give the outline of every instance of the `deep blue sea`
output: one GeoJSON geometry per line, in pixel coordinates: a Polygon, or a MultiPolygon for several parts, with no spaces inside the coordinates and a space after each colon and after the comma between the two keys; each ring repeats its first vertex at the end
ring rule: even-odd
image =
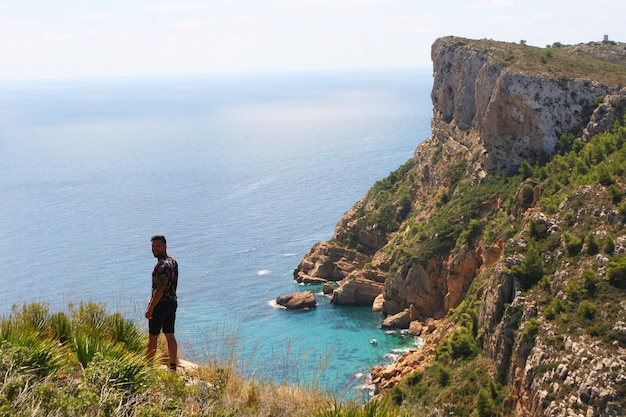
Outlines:
{"type": "Polygon", "coordinates": [[[109,311],[120,311],[146,328],[143,313],[150,295],[150,275],[155,262],[150,250],[150,236],[163,233],[168,238],[168,252],[178,260],[180,271],[177,333],[182,357],[191,360],[236,359],[244,372],[261,379],[320,386],[348,396],[360,391],[372,366],[390,362],[390,353],[415,346],[416,340],[380,330],[381,315],[366,308],[334,307],[316,286],[318,308],[298,313],[275,308],[274,298],[306,288],[296,285],[291,272],[315,242],[329,240],[340,217],[378,181],[412,157],[416,146],[430,134],[432,76],[430,68],[414,69],[320,72],[238,74],[189,77],[0,82],[0,252],[2,256],[0,314],[7,316],[13,306],[36,301],[48,303],[51,311],[67,310],[69,304],[90,301],[104,303],[109,311]]]}

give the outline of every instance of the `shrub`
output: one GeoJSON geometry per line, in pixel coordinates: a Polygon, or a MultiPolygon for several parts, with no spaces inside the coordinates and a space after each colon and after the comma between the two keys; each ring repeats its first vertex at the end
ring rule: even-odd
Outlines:
{"type": "Polygon", "coordinates": [[[533,238],[529,243],[523,260],[520,265],[515,265],[511,268],[511,272],[514,277],[519,280],[522,288],[526,289],[530,288],[543,277],[544,269],[540,253],[536,242],[533,238]]]}
{"type": "Polygon", "coordinates": [[[439,365],[437,369],[437,380],[440,387],[445,387],[449,385],[451,380],[451,372],[447,367],[443,365],[439,365]]]}
{"type": "Polygon", "coordinates": [[[536,240],[540,240],[544,239],[547,235],[547,229],[543,227],[540,227],[535,219],[530,219],[528,230],[530,237],[536,240]]]}
{"type": "Polygon", "coordinates": [[[406,395],[405,393],[399,385],[395,385],[390,391],[389,395],[392,401],[397,405],[401,405],[403,402],[406,395]]]}
{"type": "Polygon", "coordinates": [[[102,341],[98,338],[83,332],[78,332],[74,337],[72,347],[80,364],[85,368],[87,367],[94,357],[102,348],[102,341]]]}
{"type": "Polygon", "coordinates": [[[579,301],[583,298],[584,290],[578,281],[573,279],[567,281],[566,285],[564,286],[563,291],[567,296],[567,300],[574,303],[579,301]]]}
{"type": "Polygon", "coordinates": [[[519,174],[521,175],[524,180],[533,176],[533,168],[527,160],[523,160],[521,164],[518,169],[519,174]]]}
{"type": "Polygon", "coordinates": [[[478,347],[470,330],[465,327],[461,327],[459,330],[455,331],[451,338],[450,348],[451,346],[451,355],[453,359],[469,359],[475,356],[478,352],[478,347]]]}
{"type": "Polygon", "coordinates": [[[522,333],[521,338],[523,342],[529,342],[534,341],[539,332],[539,322],[537,318],[534,317],[529,320],[524,329],[522,333]]]}
{"type": "Polygon", "coordinates": [[[579,254],[582,249],[583,243],[581,239],[567,232],[563,233],[563,238],[568,254],[571,256],[575,256],[579,254]]]}
{"type": "Polygon", "coordinates": [[[15,305],[13,309],[15,325],[26,330],[42,333],[46,332],[49,328],[48,324],[49,310],[47,304],[38,302],[34,302],[27,305],[23,305],[20,310],[15,305]]]}
{"type": "Polygon", "coordinates": [[[548,58],[552,55],[548,53],[542,53],[540,56],[540,61],[545,64],[548,62],[548,58]]]}
{"type": "Polygon", "coordinates": [[[622,192],[620,188],[614,184],[611,184],[609,188],[609,192],[613,203],[616,204],[620,203],[623,197],[623,196],[622,192]]]}
{"type": "Polygon", "coordinates": [[[146,343],[145,338],[136,326],[129,320],[125,318],[119,313],[115,313],[107,318],[106,323],[109,330],[111,339],[115,342],[121,342],[131,351],[140,353],[144,350],[146,343]]]}
{"type": "Polygon", "coordinates": [[[596,170],[598,179],[598,182],[602,185],[609,187],[610,186],[614,183],[614,180],[607,166],[604,162],[602,162],[597,166],[596,170]]]}
{"type": "Polygon", "coordinates": [[[144,357],[134,354],[123,354],[118,357],[109,356],[109,354],[102,352],[98,352],[85,370],[85,375],[88,381],[100,390],[107,387],[111,387],[117,390],[136,392],[140,391],[146,384],[150,372],[150,368],[144,357]]]}
{"type": "Polygon", "coordinates": [[[613,254],[615,250],[615,244],[613,239],[611,235],[607,233],[603,239],[602,240],[601,244],[602,248],[602,252],[609,255],[613,255],[613,254]]]}
{"type": "Polygon", "coordinates": [[[593,297],[596,293],[599,280],[597,273],[593,270],[587,269],[583,271],[582,276],[584,283],[585,290],[588,296],[593,297]]]}
{"type": "Polygon", "coordinates": [[[585,237],[585,242],[587,246],[586,251],[588,255],[594,255],[598,253],[599,253],[599,245],[595,237],[595,233],[590,233],[585,237]]]}
{"type": "Polygon", "coordinates": [[[454,360],[459,359],[470,359],[474,357],[478,354],[478,346],[470,329],[466,327],[461,327],[455,331],[451,337],[442,341],[438,346],[436,350],[436,357],[437,361],[443,364],[450,363],[454,360]]]}
{"type": "Polygon", "coordinates": [[[61,312],[57,312],[50,317],[50,328],[52,332],[54,337],[58,339],[60,343],[65,344],[71,340],[72,332],[72,327],[70,321],[65,313],[61,312]]]}
{"type": "Polygon", "coordinates": [[[510,61],[514,59],[515,58],[515,54],[513,50],[511,49],[510,49],[506,51],[504,57],[502,58],[506,61],[510,61]]]}
{"type": "Polygon", "coordinates": [[[81,302],[75,311],[72,305],[70,308],[71,312],[71,320],[75,331],[93,335],[99,337],[106,323],[105,318],[106,320],[107,314],[104,306],[102,303],[88,302],[81,302]]]}
{"type": "Polygon", "coordinates": [[[405,380],[408,386],[412,386],[416,385],[420,382],[422,381],[424,375],[423,371],[413,371],[413,372],[409,374],[405,380]]]}
{"type": "Polygon", "coordinates": [[[50,340],[40,340],[31,336],[22,334],[12,342],[5,340],[0,343],[0,372],[6,377],[7,373],[18,372],[24,375],[30,374],[42,377],[49,375],[61,367],[64,362],[64,352],[61,347],[57,344],[50,340]]]}
{"type": "Polygon", "coordinates": [[[609,262],[607,269],[607,273],[608,279],[610,284],[618,288],[626,288],[626,257],[622,256],[613,260],[609,262]]]}
{"type": "Polygon", "coordinates": [[[474,415],[477,417],[491,417],[497,415],[497,409],[492,399],[487,391],[482,387],[476,395],[475,404],[475,410],[474,415]]]}
{"type": "Polygon", "coordinates": [[[558,139],[556,145],[556,150],[559,154],[563,155],[573,149],[573,143],[577,140],[576,136],[570,133],[562,134],[558,139]]]}
{"type": "Polygon", "coordinates": [[[450,189],[453,189],[461,180],[467,172],[468,160],[464,159],[460,161],[453,164],[448,167],[444,174],[445,176],[449,178],[450,182],[450,189]]]}
{"type": "Polygon", "coordinates": [[[479,236],[482,231],[482,226],[479,221],[475,219],[470,219],[469,223],[467,228],[461,232],[460,237],[461,242],[465,244],[465,243],[469,243],[474,239],[479,236]]]}
{"type": "Polygon", "coordinates": [[[596,306],[591,301],[587,300],[583,300],[580,304],[578,308],[578,315],[581,319],[586,320],[592,320],[595,318],[596,312],[596,306]]]}
{"type": "Polygon", "coordinates": [[[562,313],[565,310],[563,305],[560,299],[556,298],[553,298],[550,302],[548,306],[544,311],[544,314],[547,320],[554,320],[558,314],[562,313]]]}

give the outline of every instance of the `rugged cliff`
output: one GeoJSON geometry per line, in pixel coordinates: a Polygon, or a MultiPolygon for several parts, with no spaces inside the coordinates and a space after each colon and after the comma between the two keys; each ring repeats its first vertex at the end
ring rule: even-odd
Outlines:
{"type": "Polygon", "coordinates": [[[612,42],[547,48],[449,37],[436,40],[432,48],[434,75],[432,133],[416,150],[414,158],[379,182],[339,222],[332,240],[315,245],[293,272],[300,282],[338,281],[331,300],[337,304],[368,305],[381,300],[386,327],[398,325],[427,340],[425,348],[408,353],[389,367],[375,369],[372,376],[380,394],[390,394],[395,401],[429,402],[437,410],[449,409],[462,415],[467,408],[482,410],[484,415],[507,412],[516,415],[623,415],[626,411],[626,348],[626,298],[624,294],[626,241],[624,227],[626,206],[621,197],[626,194],[624,128],[626,65],[626,45],[612,42]],[[446,389],[469,378],[470,370],[480,369],[481,383],[465,390],[472,404],[441,397],[446,389]],[[445,375],[448,371],[447,384],[439,380],[438,397],[423,387],[430,375],[445,375]]]}

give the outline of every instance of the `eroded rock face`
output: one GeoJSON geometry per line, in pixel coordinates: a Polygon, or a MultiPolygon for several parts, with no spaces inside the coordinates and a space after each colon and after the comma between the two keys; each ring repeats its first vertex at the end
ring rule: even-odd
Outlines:
{"type": "Polygon", "coordinates": [[[388,315],[393,315],[402,311],[412,305],[425,317],[442,316],[445,295],[447,291],[445,277],[441,272],[443,262],[439,259],[432,259],[426,269],[419,263],[406,265],[389,278],[385,286],[383,312],[388,315]]]}
{"type": "Polygon", "coordinates": [[[470,284],[483,267],[489,267],[500,255],[503,249],[503,241],[498,241],[484,249],[482,246],[472,247],[465,245],[459,253],[450,255],[447,259],[434,258],[430,260],[426,269],[419,263],[407,265],[388,278],[385,285],[383,312],[387,314],[395,314],[411,306],[417,311],[417,318],[423,320],[427,318],[439,318],[444,317],[448,310],[459,305],[467,293],[470,284]]]}
{"type": "Polygon", "coordinates": [[[587,140],[596,134],[613,129],[612,128],[614,123],[618,120],[619,116],[623,111],[626,106],[626,89],[623,89],[620,94],[606,96],[603,101],[594,111],[589,122],[586,127],[583,134],[583,139],[587,140]]]}
{"type": "Polygon", "coordinates": [[[564,133],[581,132],[590,120],[593,102],[599,97],[610,95],[613,91],[611,87],[590,80],[578,79],[563,79],[531,74],[512,69],[504,63],[490,59],[490,53],[471,44],[465,44],[452,37],[439,38],[432,46],[432,57],[435,77],[431,95],[433,103],[435,118],[440,117],[445,124],[458,128],[461,134],[451,139],[470,145],[462,133],[471,130],[477,133],[472,147],[474,154],[488,173],[514,172],[524,159],[532,163],[544,155],[553,155],[557,139],[564,133]]]}
{"type": "Polygon", "coordinates": [[[319,242],[313,246],[309,252],[304,257],[294,271],[294,277],[298,282],[305,283],[320,283],[326,281],[339,281],[345,278],[352,272],[358,269],[362,269],[364,265],[370,258],[354,250],[349,249],[336,246],[328,242],[319,242]]]}
{"type": "Polygon", "coordinates": [[[379,282],[361,276],[350,278],[341,281],[339,287],[332,292],[331,303],[338,305],[367,306],[372,306],[376,298],[382,294],[383,284],[379,282]]]}

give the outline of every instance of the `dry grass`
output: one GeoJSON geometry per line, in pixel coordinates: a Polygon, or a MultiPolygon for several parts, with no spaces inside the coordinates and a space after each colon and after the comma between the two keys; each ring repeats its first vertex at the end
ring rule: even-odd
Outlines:
{"type": "Polygon", "coordinates": [[[530,74],[559,79],[564,78],[587,79],[596,81],[614,87],[626,85],[626,43],[610,43],[592,42],[585,44],[566,46],[554,46],[542,48],[515,43],[500,42],[489,40],[472,40],[459,38],[458,42],[462,44],[470,44],[475,48],[483,50],[490,53],[493,64],[504,63],[514,69],[530,74]]]}
{"type": "Polygon", "coordinates": [[[132,323],[123,320],[119,314],[107,315],[102,305],[93,303],[81,303],[68,314],[50,313],[46,305],[34,303],[14,310],[13,315],[0,321],[0,415],[32,416],[97,417],[201,416],[284,417],[321,416],[372,416],[389,417],[402,415],[400,410],[382,403],[366,404],[353,401],[339,402],[333,394],[319,391],[316,386],[300,387],[250,377],[254,372],[242,372],[250,363],[243,360],[234,334],[220,332],[210,340],[220,356],[208,356],[206,363],[196,364],[181,360],[179,373],[169,372],[166,343],[162,336],[159,341],[157,361],[150,363],[145,360],[147,338],[132,323]],[[222,346],[215,345],[217,339],[222,346]]]}

